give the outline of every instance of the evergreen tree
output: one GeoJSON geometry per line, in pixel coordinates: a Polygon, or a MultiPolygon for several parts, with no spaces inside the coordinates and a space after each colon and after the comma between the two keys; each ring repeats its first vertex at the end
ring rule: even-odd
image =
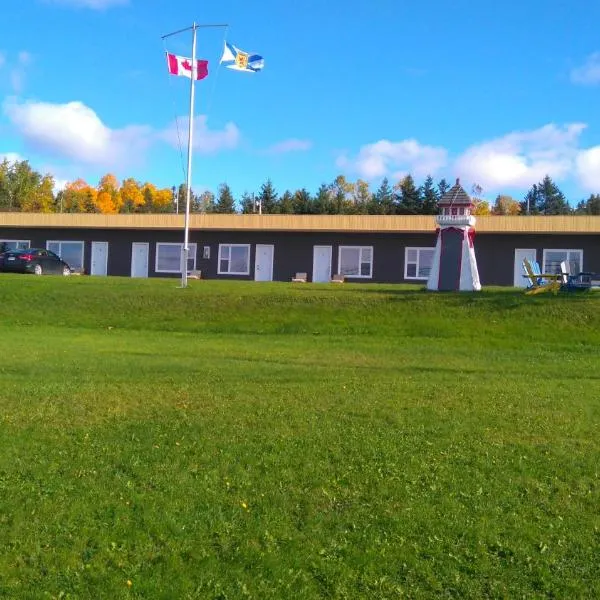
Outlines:
{"type": "Polygon", "coordinates": [[[295,214],[311,214],[314,208],[313,205],[313,201],[309,192],[304,188],[300,189],[302,190],[298,190],[294,193],[293,200],[293,208],[295,214]]]}
{"type": "Polygon", "coordinates": [[[269,179],[263,184],[262,184],[258,199],[261,204],[263,214],[273,214],[279,212],[279,205],[277,192],[275,190],[270,179],[269,179]]]}
{"type": "Polygon", "coordinates": [[[421,188],[420,193],[422,200],[422,214],[429,215],[434,215],[438,213],[438,204],[439,196],[434,186],[433,179],[429,174],[421,188]]]}
{"type": "Polygon", "coordinates": [[[542,182],[542,186],[544,199],[544,215],[560,215],[569,214],[571,211],[570,207],[563,193],[548,175],[546,176],[542,182]]]}
{"type": "Polygon", "coordinates": [[[540,190],[538,188],[538,184],[533,184],[525,196],[524,201],[520,203],[521,213],[525,215],[537,215],[541,213],[543,203],[540,190]]]}
{"type": "Polygon", "coordinates": [[[240,204],[241,206],[241,214],[251,214],[256,212],[256,207],[255,202],[254,195],[247,192],[244,192],[242,196],[240,204]]]}
{"type": "Polygon", "coordinates": [[[563,193],[547,174],[539,184],[534,184],[526,195],[524,200],[521,204],[521,209],[523,213],[533,215],[537,214],[554,215],[568,214],[571,211],[563,193]]]}
{"type": "Polygon", "coordinates": [[[438,185],[438,199],[442,197],[450,188],[451,187],[443,177],[439,182],[438,185]]]}
{"type": "Polygon", "coordinates": [[[294,206],[293,197],[290,191],[286,190],[282,196],[279,203],[279,212],[283,214],[293,214],[294,210],[294,206]]]}
{"type": "Polygon", "coordinates": [[[228,214],[235,213],[235,201],[231,192],[230,188],[227,183],[222,183],[219,187],[218,191],[218,195],[214,210],[215,213],[228,214]]]}
{"type": "Polygon", "coordinates": [[[394,214],[394,198],[393,191],[390,186],[387,177],[385,177],[373,197],[369,210],[369,214],[388,214],[386,215],[394,214]]]}
{"type": "Polygon", "coordinates": [[[591,194],[587,200],[581,200],[578,204],[574,212],[577,214],[586,215],[600,215],[600,194],[591,194]]]}
{"type": "Polygon", "coordinates": [[[313,205],[315,214],[331,214],[333,209],[332,206],[331,191],[330,186],[323,184],[319,187],[319,189],[314,199],[313,205]]]}
{"type": "Polygon", "coordinates": [[[396,213],[398,214],[413,215],[422,213],[423,203],[421,196],[420,191],[416,186],[413,177],[409,174],[405,176],[397,187],[396,198],[396,213]]]}

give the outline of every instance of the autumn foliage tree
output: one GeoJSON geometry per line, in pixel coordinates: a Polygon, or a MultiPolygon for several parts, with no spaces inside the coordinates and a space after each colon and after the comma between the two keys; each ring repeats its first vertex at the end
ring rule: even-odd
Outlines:
{"type": "Polygon", "coordinates": [[[111,174],[108,174],[101,178],[97,189],[98,193],[96,199],[96,204],[98,212],[106,214],[115,214],[119,212],[122,204],[121,195],[119,189],[119,183],[115,176],[111,174]]]}
{"type": "Polygon", "coordinates": [[[144,204],[145,198],[140,185],[134,178],[128,178],[123,181],[120,191],[122,203],[122,211],[127,213],[139,211],[144,204]]]}
{"type": "Polygon", "coordinates": [[[68,213],[87,212],[97,212],[97,190],[82,179],[78,179],[67,184],[62,194],[60,211],[68,213]]]}
{"type": "MultiPolygon", "coordinates": [[[[196,213],[255,213],[261,207],[262,213],[345,215],[360,214],[383,215],[436,215],[438,199],[451,187],[443,177],[436,184],[431,176],[427,176],[421,185],[408,173],[394,184],[385,177],[378,183],[359,179],[351,182],[345,175],[339,175],[329,182],[323,182],[315,192],[311,193],[305,188],[295,190],[289,189],[279,196],[271,180],[267,179],[257,191],[246,191],[236,203],[234,193],[227,183],[220,184],[216,194],[208,189],[190,194],[190,211],[196,213]]],[[[54,178],[48,174],[44,175],[33,169],[27,160],[10,160],[6,158],[0,160],[0,211],[47,212],[80,212],[109,214],[126,213],[163,213],[184,212],[186,204],[186,185],[182,184],[163,189],[151,182],[142,182],[130,177],[120,182],[114,174],[108,173],[94,187],[81,178],[70,182],[57,194],[54,178]]],[[[475,184],[471,191],[476,215],[517,215],[534,214],[552,215],[571,214],[600,215],[600,194],[596,193],[572,207],[556,184],[547,176],[540,182],[533,185],[521,203],[507,194],[499,194],[492,203],[483,199],[483,189],[475,184]]]]}

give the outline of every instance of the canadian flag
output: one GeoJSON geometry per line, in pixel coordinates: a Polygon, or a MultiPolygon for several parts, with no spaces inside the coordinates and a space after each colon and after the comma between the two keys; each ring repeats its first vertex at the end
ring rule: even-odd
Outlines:
{"type": "MultiPolygon", "coordinates": [[[[167,53],[167,62],[169,71],[172,75],[183,76],[188,78],[192,78],[192,63],[191,59],[173,54],[167,53]]],[[[208,60],[196,60],[195,79],[200,80],[208,76],[208,60]]]]}

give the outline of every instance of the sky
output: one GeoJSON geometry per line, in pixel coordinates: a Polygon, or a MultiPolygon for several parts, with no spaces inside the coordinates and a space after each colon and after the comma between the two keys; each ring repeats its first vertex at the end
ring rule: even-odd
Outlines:
{"type": "Polygon", "coordinates": [[[161,36],[192,25],[228,24],[198,31],[198,57],[209,61],[209,76],[196,85],[192,188],[197,192],[228,183],[237,199],[245,192],[257,192],[268,178],[279,193],[304,187],[312,193],[341,174],[351,181],[366,179],[374,191],[386,176],[393,184],[410,172],[420,184],[427,174],[453,182],[458,176],[468,192],[477,183],[487,198],[506,193],[519,199],[548,173],[574,204],[600,188],[600,3],[589,0],[453,0],[327,0],[198,2],[189,0],[22,0],[3,3],[0,24],[0,157],[29,160],[34,169],[55,175],[57,188],[80,177],[94,185],[107,172],[168,188],[185,180],[190,80],[168,74],[164,51],[191,57],[190,31],[161,40],[161,36]],[[236,72],[219,65],[224,40],[265,58],[265,69],[255,74],[236,72]]]}

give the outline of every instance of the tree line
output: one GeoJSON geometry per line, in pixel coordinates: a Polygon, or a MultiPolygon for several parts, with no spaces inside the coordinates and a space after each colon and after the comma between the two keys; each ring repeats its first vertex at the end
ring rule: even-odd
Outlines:
{"type": "MultiPolygon", "coordinates": [[[[385,177],[373,192],[368,182],[360,179],[353,183],[340,174],[332,183],[322,184],[314,195],[304,188],[279,194],[268,179],[256,193],[245,192],[239,199],[235,199],[228,184],[222,183],[215,194],[210,191],[190,194],[190,210],[195,213],[325,214],[437,215],[439,198],[452,186],[444,179],[435,182],[429,175],[420,186],[409,173],[394,185],[385,177]]],[[[160,188],[148,182],[143,183],[129,177],[120,182],[111,173],[102,177],[96,187],[81,179],[69,183],[55,194],[55,182],[50,174],[43,175],[32,169],[27,160],[10,162],[5,159],[0,165],[0,211],[36,212],[95,213],[111,214],[126,213],[172,213],[184,210],[187,190],[185,184],[170,188],[160,188]]],[[[532,186],[521,201],[507,195],[498,195],[492,203],[481,198],[483,191],[477,184],[470,190],[474,201],[474,213],[478,215],[533,215],[600,214],[600,194],[594,194],[572,206],[551,178],[547,175],[542,181],[532,186]]]]}

